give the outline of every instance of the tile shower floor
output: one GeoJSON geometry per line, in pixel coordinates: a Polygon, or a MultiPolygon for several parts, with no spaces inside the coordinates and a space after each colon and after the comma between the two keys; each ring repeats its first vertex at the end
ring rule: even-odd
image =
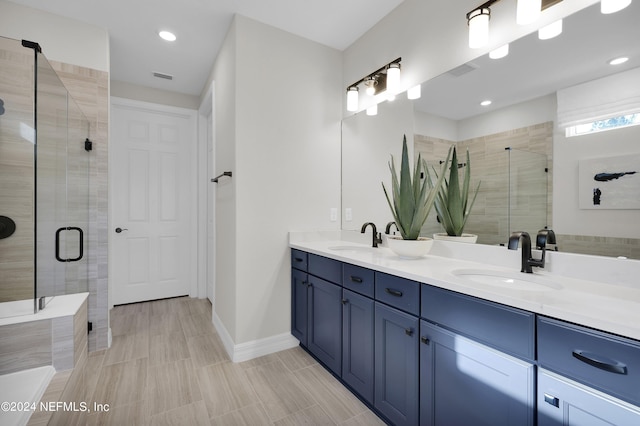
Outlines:
{"type": "Polygon", "coordinates": [[[86,373],[88,401],[109,405],[109,412],[93,413],[87,417],[89,425],[308,425],[384,425],[380,420],[311,357],[299,347],[241,363],[231,363],[211,322],[211,305],[209,301],[184,297],[115,307],[111,312],[112,348],[89,354],[86,373]]]}

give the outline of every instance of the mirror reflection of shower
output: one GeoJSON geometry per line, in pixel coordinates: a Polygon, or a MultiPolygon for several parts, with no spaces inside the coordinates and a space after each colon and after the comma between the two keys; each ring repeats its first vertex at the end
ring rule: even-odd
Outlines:
{"type": "Polygon", "coordinates": [[[88,291],[88,257],[86,253],[90,217],[89,210],[89,176],[92,153],[85,149],[90,129],[89,123],[36,43],[0,37],[0,317],[32,314],[57,295],[88,291]]]}
{"type": "Polygon", "coordinates": [[[509,223],[508,228],[512,231],[526,231],[532,234],[549,225],[547,217],[549,173],[546,155],[539,153],[507,147],[505,150],[508,156],[509,191],[508,210],[509,223]]]}

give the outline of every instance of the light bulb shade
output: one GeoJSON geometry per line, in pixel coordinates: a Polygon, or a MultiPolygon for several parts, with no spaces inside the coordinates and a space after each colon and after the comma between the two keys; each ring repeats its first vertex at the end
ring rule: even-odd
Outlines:
{"type": "Polygon", "coordinates": [[[631,2],[631,0],[601,0],[601,13],[605,14],[609,14],[617,12],[627,7],[631,2]]]}
{"type": "Polygon", "coordinates": [[[538,19],[541,13],[541,8],[542,4],[541,0],[517,0],[516,21],[518,25],[526,25],[532,23],[538,19]]]}
{"type": "Polygon", "coordinates": [[[499,59],[507,56],[509,52],[509,44],[506,44],[494,50],[489,53],[489,57],[492,59],[499,59]]]}
{"type": "Polygon", "coordinates": [[[488,43],[489,31],[490,8],[479,8],[467,14],[469,30],[469,48],[480,48],[484,46],[488,43]]]}
{"type": "Polygon", "coordinates": [[[358,110],[358,88],[356,87],[350,87],[347,91],[347,110],[352,112],[358,110]]]}
{"type": "Polygon", "coordinates": [[[418,99],[421,97],[421,85],[419,84],[407,90],[407,98],[411,100],[418,99]]]}
{"type": "Polygon", "coordinates": [[[370,116],[374,116],[377,115],[378,109],[378,108],[377,104],[375,104],[366,109],[366,115],[370,116]]]}
{"type": "Polygon", "coordinates": [[[386,85],[386,89],[387,93],[391,95],[395,95],[400,89],[400,63],[393,63],[389,65],[387,70],[386,85]]]}
{"type": "Polygon", "coordinates": [[[553,38],[561,34],[562,32],[562,19],[554,22],[546,26],[539,29],[538,32],[538,36],[540,40],[545,40],[553,38]]]}

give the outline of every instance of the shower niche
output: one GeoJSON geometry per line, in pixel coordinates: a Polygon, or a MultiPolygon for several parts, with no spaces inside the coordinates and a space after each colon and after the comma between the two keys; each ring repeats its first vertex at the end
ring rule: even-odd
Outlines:
{"type": "Polygon", "coordinates": [[[89,136],[90,126],[88,120],[68,92],[36,42],[0,38],[0,317],[31,314],[43,308],[55,296],[88,291],[90,224],[92,220],[90,210],[90,174],[92,159],[92,146],[89,136]]]}

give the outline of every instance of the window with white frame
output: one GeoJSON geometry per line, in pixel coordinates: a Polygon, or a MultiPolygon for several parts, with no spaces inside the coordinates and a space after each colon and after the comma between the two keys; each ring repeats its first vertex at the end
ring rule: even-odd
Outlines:
{"type": "Polygon", "coordinates": [[[599,120],[583,124],[572,126],[566,128],[566,137],[578,136],[588,134],[632,126],[640,124],[640,113],[633,114],[630,114],[618,116],[602,120],[599,120]]]}

